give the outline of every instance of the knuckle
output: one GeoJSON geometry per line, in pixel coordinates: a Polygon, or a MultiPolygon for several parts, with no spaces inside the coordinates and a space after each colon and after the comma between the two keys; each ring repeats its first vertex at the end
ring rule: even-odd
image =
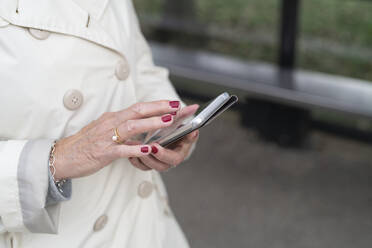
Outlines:
{"type": "Polygon", "coordinates": [[[103,114],[102,115],[100,119],[100,124],[103,125],[109,124],[109,125],[111,124],[112,126],[112,122],[116,120],[118,115],[116,112],[106,112],[103,114]]]}
{"type": "Polygon", "coordinates": [[[125,121],[124,125],[124,129],[126,133],[130,134],[135,133],[135,132],[137,129],[136,124],[135,126],[135,121],[131,120],[126,120],[128,121],[125,121]]]}
{"type": "Polygon", "coordinates": [[[121,158],[125,158],[130,156],[130,155],[126,150],[125,148],[124,150],[122,146],[116,146],[114,153],[117,157],[121,158]]]}
{"type": "Polygon", "coordinates": [[[131,110],[136,114],[141,116],[144,115],[144,104],[142,103],[135,103],[137,104],[133,104],[131,107],[131,110]]]}
{"type": "Polygon", "coordinates": [[[115,146],[112,150],[112,154],[116,157],[122,157],[122,151],[119,146],[115,146]]]}

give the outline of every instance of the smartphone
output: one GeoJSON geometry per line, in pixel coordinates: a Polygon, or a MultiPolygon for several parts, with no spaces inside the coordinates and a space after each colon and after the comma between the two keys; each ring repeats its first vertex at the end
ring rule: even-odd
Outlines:
{"type": "Polygon", "coordinates": [[[164,147],[169,145],[182,138],[188,134],[207,125],[238,101],[238,97],[225,92],[218,96],[200,112],[194,118],[186,120],[182,119],[178,120],[169,127],[164,129],[161,129],[157,131],[145,140],[144,144],[157,143],[164,147]]]}

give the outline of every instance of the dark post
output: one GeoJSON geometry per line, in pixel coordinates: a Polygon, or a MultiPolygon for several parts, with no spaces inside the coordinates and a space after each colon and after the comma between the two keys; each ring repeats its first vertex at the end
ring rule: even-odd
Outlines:
{"type": "Polygon", "coordinates": [[[176,18],[188,18],[193,19],[195,12],[195,5],[193,0],[166,0],[164,6],[164,12],[165,18],[169,18],[170,17],[171,19],[176,18]]]}
{"type": "MultiPolygon", "coordinates": [[[[266,100],[248,99],[246,114],[243,118],[245,124],[255,127],[263,138],[274,141],[283,146],[291,146],[300,147],[306,144],[310,126],[310,113],[308,110],[275,103],[266,100]]],[[[282,0],[281,13],[279,64],[280,69],[278,75],[279,86],[290,87],[293,82],[293,74],[292,70],[295,66],[296,52],[296,45],[298,24],[299,8],[300,0],[282,0]]]]}
{"type": "Polygon", "coordinates": [[[296,44],[298,24],[298,16],[300,0],[282,0],[281,15],[281,20],[280,41],[279,60],[279,64],[280,68],[286,69],[290,69],[294,68],[295,64],[296,54],[296,44]]]}

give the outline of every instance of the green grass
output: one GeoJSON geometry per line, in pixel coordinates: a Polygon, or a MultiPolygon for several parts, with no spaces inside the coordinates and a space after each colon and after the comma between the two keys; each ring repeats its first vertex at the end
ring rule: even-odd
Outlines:
{"type": "MultiPolygon", "coordinates": [[[[372,1],[360,0],[302,0],[300,24],[300,40],[298,48],[298,64],[299,68],[343,75],[372,81],[372,1]]],[[[197,42],[180,39],[173,42],[181,45],[189,46],[239,57],[248,60],[256,60],[273,63],[277,60],[278,36],[280,0],[195,0],[196,8],[196,18],[209,30],[214,30],[208,42],[201,45],[197,42]],[[232,33],[225,34],[224,29],[232,33]]],[[[137,9],[147,35],[151,37],[151,29],[148,28],[149,24],[144,21],[146,16],[151,16],[158,20],[162,18],[163,0],[134,0],[137,9]]]]}
{"type": "Polygon", "coordinates": [[[302,8],[301,28],[303,35],[320,37],[347,44],[357,44],[363,46],[371,46],[372,42],[372,1],[354,0],[313,0],[309,1],[303,1],[302,8]]]}

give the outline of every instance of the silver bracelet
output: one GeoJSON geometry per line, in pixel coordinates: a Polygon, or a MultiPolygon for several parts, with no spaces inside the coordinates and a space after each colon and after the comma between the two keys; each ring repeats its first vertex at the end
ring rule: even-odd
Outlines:
{"type": "Polygon", "coordinates": [[[58,190],[62,193],[63,193],[63,189],[62,188],[64,184],[68,180],[64,179],[60,180],[55,180],[55,178],[54,178],[56,170],[55,165],[55,155],[54,155],[56,143],[57,143],[57,140],[55,140],[52,145],[49,157],[49,170],[50,168],[52,178],[58,190]]]}

